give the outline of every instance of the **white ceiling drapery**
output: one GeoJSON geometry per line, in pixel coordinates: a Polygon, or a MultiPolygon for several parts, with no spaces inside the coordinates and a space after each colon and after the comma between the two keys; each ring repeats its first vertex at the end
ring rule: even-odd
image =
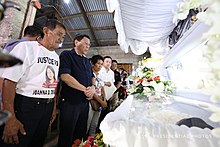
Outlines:
{"type": "Polygon", "coordinates": [[[176,25],[172,22],[173,18],[173,12],[176,8],[177,3],[183,0],[180,0],[149,0],[106,0],[107,7],[109,12],[114,12],[114,19],[116,28],[118,35],[118,42],[122,50],[128,53],[130,47],[131,51],[136,55],[140,55],[146,52],[148,47],[153,55],[164,55],[168,49],[168,37],[176,25]]]}

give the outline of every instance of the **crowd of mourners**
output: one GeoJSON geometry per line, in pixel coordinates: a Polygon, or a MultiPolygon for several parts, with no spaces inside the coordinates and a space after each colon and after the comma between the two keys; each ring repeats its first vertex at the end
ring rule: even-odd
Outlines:
{"type": "Polygon", "coordinates": [[[100,131],[99,126],[102,121],[108,113],[114,110],[117,103],[120,99],[124,100],[127,96],[126,88],[128,72],[122,68],[117,70],[117,61],[108,56],[95,55],[88,59],[86,56],[90,47],[90,36],[83,34],[77,34],[74,39],[74,45],[72,50],[65,50],[59,56],[55,51],[64,40],[66,33],[66,29],[64,25],[55,19],[49,19],[46,23],[42,30],[35,26],[27,26],[24,32],[24,37],[7,42],[2,51],[8,53],[22,60],[24,64],[9,68],[5,68],[1,74],[1,80],[0,80],[2,100],[1,105],[1,109],[10,112],[11,116],[4,124],[0,126],[0,147],[43,147],[49,126],[53,123],[57,115],[57,109],[59,109],[59,132],[58,147],[71,147],[73,143],[76,139],[84,140],[89,136],[93,136],[100,131]],[[117,89],[109,93],[108,89],[112,89],[117,89]],[[94,103],[99,106],[95,108],[94,103]]]}

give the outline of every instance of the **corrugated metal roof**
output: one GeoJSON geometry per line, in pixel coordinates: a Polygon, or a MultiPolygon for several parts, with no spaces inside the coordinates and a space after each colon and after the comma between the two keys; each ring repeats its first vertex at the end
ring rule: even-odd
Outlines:
{"type": "Polygon", "coordinates": [[[86,31],[82,32],[75,32],[70,34],[73,36],[74,36],[78,34],[79,33],[85,34],[89,36],[92,42],[92,40],[94,40],[93,36],[90,31],[86,31]]]}
{"type": "Polygon", "coordinates": [[[62,0],[41,0],[41,3],[45,5],[51,5],[56,8],[49,7],[48,8],[44,9],[44,12],[37,11],[38,16],[35,21],[35,23],[42,25],[44,24],[47,18],[45,17],[46,16],[50,17],[52,16],[52,17],[56,16],[61,22],[62,20],[67,28],[67,30],[69,35],[67,35],[61,48],[65,48],[67,47],[72,48],[73,46],[73,40],[74,36],[78,33],[82,33],[88,35],[91,39],[91,43],[93,47],[97,46],[112,45],[117,45],[117,36],[113,19],[113,14],[108,13],[106,4],[106,0],[70,0],[68,4],[67,4],[62,0]],[[53,13],[58,15],[51,15],[52,14],[53,14],[53,13]],[[42,15],[46,15],[43,17],[42,16],[42,15]],[[52,13],[51,11],[52,8],[52,13]]]}
{"type": "Polygon", "coordinates": [[[110,37],[110,39],[118,37],[116,35],[116,34],[115,30],[97,30],[99,31],[95,31],[96,38],[101,40],[102,39],[109,39],[110,37]]]}
{"type": "Polygon", "coordinates": [[[110,26],[114,26],[114,23],[112,14],[99,14],[95,15],[89,15],[88,17],[93,28],[94,27],[103,27],[110,26]]]}
{"type": "Polygon", "coordinates": [[[72,42],[72,40],[69,35],[66,35],[65,37],[65,41],[68,42],[72,42]]]}
{"type": "Polygon", "coordinates": [[[69,15],[81,13],[80,8],[78,6],[77,2],[74,0],[70,0],[68,4],[67,5],[64,1],[60,1],[60,6],[59,4],[60,7],[60,11],[63,17],[64,16],[69,16],[69,15]]]}
{"type": "Polygon", "coordinates": [[[70,30],[77,29],[84,29],[89,27],[87,26],[83,17],[77,17],[75,18],[65,19],[64,22],[66,24],[69,30],[70,28],[70,30]]]}
{"type": "Polygon", "coordinates": [[[86,0],[82,1],[82,3],[86,12],[94,11],[107,10],[106,1],[107,0],[86,0]]]}

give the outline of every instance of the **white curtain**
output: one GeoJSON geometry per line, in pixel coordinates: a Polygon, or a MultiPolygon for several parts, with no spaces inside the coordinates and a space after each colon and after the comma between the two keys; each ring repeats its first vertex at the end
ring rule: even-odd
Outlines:
{"type": "Polygon", "coordinates": [[[118,42],[122,50],[128,53],[130,47],[131,51],[136,55],[140,55],[146,52],[148,46],[152,52],[153,56],[156,55],[164,55],[168,49],[168,37],[171,32],[175,26],[172,21],[173,17],[173,12],[176,8],[176,4],[181,0],[139,0],[106,0],[107,6],[109,12],[114,12],[114,19],[116,28],[118,35],[118,42]]]}

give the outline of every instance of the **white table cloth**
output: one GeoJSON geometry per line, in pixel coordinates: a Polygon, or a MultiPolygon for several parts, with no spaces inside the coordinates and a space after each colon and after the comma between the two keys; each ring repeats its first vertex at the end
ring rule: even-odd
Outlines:
{"type": "Polygon", "coordinates": [[[202,129],[195,127],[189,128],[185,126],[180,126],[174,125],[178,120],[194,116],[193,112],[190,114],[184,113],[178,110],[175,106],[173,102],[161,105],[161,103],[149,103],[134,99],[133,96],[129,96],[115,111],[108,114],[102,122],[100,128],[103,134],[103,138],[104,142],[112,146],[117,147],[190,147],[218,147],[218,139],[214,137],[209,129],[202,129]]]}

